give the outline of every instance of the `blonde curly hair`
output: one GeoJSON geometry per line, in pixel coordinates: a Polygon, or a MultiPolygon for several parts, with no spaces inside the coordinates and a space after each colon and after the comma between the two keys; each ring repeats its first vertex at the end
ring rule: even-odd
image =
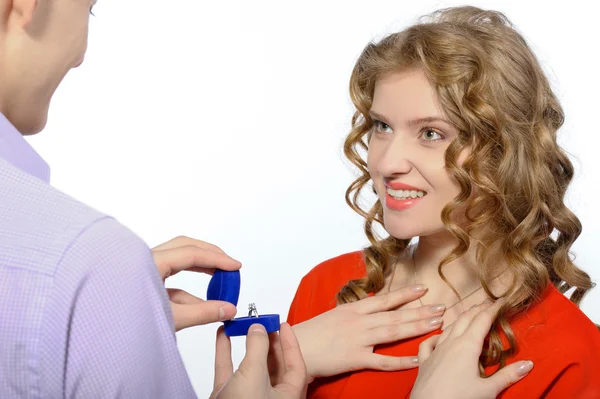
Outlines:
{"type": "Polygon", "coordinates": [[[506,300],[490,332],[489,342],[481,358],[481,367],[496,364],[503,366],[507,357],[515,352],[517,344],[508,322],[510,318],[525,311],[542,293],[550,281],[563,293],[575,288],[570,298],[577,306],[593,284],[588,275],[573,263],[568,251],[581,232],[581,221],[565,206],[564,195],[574,175],[573,165],[557,143],[556,135],[564,120],[563,111],[537,59],[524,39],[502,13],[470,7],[459,7],[437,11],[415,25],[367,46],[356,63],[350,81],[350,95],[356,110],[352,120],[352,128],[344,143],[344,154],[362,173],[347,189],[346,202],[366,219],[364,229],[371,245],[364,250],[367,277],[350,281],[337,295],[338,304],[356,301],[382,289],[393,258],[406,249],[409,241],[391,237],[380,239],[374,229],[374,222],[383,225],[383,209],[379,200],[367,211],[359,205],[360,192],[369,185],[370,177],[365,160],[359,155],[362,150],[368,151],[368,139],[374,123],[369,115],[376,81],[389,74],[410,69],[421,69],[433,86],[446,113],[460,133],[445,152],[446,167],[460,187],[461,193],[442,210],[441,218],[447,230],[459,243],[439,264],[438,273],[448,283],[442,272],[443,266],[465,254],[473,242],[481,269],[481,283],[489,297],[495,298],[486,283],[486,274],[494,267],[488,256],[490,247],[499,248],[514,282],[505,295],[506,300]],[[451,215],[458,209],[463,210],[467,223],[459,226],[451,215]],[[470,155],[460,166],[456,158],[468,146],[470,155]],[[472,233],[485,226],[485,236],[474,241],[472,233]],[[500,339],[502,331],[508,339],[509,348],[504,348],[500,339]]]}

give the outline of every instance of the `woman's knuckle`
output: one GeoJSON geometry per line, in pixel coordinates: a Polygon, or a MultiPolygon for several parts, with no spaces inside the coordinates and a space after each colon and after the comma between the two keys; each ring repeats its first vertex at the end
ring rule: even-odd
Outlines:
{"type": "Polygon", "coordinates": [[[383,370],[388,370],[392,369],[392,364],[389,358],[385,357],[381,357],[383,358],[379,358],[378,363],[380,369],[383,370]]]}

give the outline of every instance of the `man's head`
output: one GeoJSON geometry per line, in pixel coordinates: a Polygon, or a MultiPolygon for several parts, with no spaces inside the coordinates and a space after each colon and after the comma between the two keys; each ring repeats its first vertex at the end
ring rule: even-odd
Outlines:
{"type": "Polygon", "coordinates": [[[35,134],[42,130],[46,123],[50,100],[56,89],[69,70],[81,64],[87,47],[88,27],[90,10],[96,0],[0,0],[0,110],[22,134],[35,134]]]}

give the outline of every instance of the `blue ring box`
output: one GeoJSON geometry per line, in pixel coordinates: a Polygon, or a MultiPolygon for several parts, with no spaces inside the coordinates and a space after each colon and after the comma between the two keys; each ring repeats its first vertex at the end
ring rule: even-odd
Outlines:
{"type": "MultiPolygon", "coordinates": [[[[209,283],[207,291],[207,300],[218,300],[230,302],[237,307],[240,292],[241,282],[241,276],[239,271],[225,271],[216,269],[209,283]]],[[[265,315],[242,317],[224,322],[225,334],[230,337],[233,336],[243,336],[247,335],[249,329],[252,324],[259,324],[263,325],[268,333],[279,331],[280,327],[280,318],[278,314],[267,314],[265,315]]]]}

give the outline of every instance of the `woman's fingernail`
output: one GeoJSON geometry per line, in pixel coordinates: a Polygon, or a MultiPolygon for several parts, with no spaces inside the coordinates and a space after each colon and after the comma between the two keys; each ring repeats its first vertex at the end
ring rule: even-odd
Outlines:
{"type": "Polygon", "coordinates": [[[437,313],[441,312],[445,310],[445,305],[443,304],[439,304],[441,305],[432,306],[429,310],[430,313],[437,313]]]}
{"type": "Polygon", "coordinates": [[[428,326],[432,327],[440,325],[443,321],[444,320],[440,317],[434,317],[436,318],[429,319],[427,322],[428,326]]]}
{"type": "Polygon", "coordinates": [[[412,291],[415,292],[419,293],[424,291],[428,288],[424,285],[420,284],[416,285],[415,284],[412,288],[412,291]]]}
{"type": "Polygon", "coordinates": [[[415,365],[418,365],[419,364],[419,360],[418,357],[411,357],[410,360],[411,363],[415,365]]]}
{"type": "Polygon", "coordinates": [[[517,370],[517,374],[520,376],[524,376],[529,373],[532,369],[534,364],[533,363],[532,361],[526,361],[521,364],[517,370]]]}
{"type": "Polygon", "coordinates": [[[223,308],[222,306],[219,310],[219,318],[220,320],[224,320],[225,318],[225,314],[226,314],[224,306],[223,308]]]}
{"type": "Polygon", "coordinates": [[[493,303],[491,299],[489,298],[488,298],[482,303],[485,304],[491,304],[493,303]]]}

